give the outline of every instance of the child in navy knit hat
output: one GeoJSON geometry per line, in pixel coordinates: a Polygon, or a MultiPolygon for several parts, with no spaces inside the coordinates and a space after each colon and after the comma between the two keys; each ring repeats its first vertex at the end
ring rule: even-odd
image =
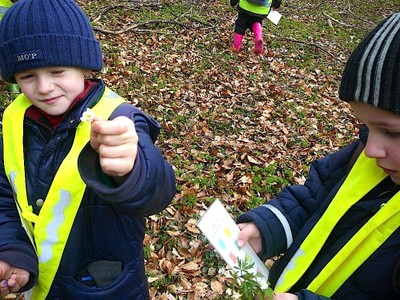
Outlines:
{"type": "Polygon", "coordinates": [[[156,121],[108,89],[100,79],[86,79],[89,74],[102,68],[102,55],[99,42],[95,37],[88,18],[73,0],[20,0],[6,11],[0,24],[0,74],[5,81],[18,84],[22,92],[2,113],[2,139],[0,143],[0,228],[0,298],[12,292],[25,292],[25,299],[148,299],[149,295],[145,273],[143,243],[145,228],[144,217],[160,212],[169,204],[175,193],[175,178],[172,168],[165,160],[155,144],[160,128],[156,121]]]}
{"type": "Polygon", "coordinates": [[[400,11],[390,16],[369,33],[353,52],[346,64],[339,91],[339,97],[350,104],[355,116],[364,124],[360,131],[360,140],[337,152],[320,159],[312,164],[309,175],[304,185],[290,186],[282,190],[276,198],[239,216],[237,221],[241,230],[238,244],[243,247],[248,241],[263,260],[283,253],[270,270],[269,279],[277,300],[290,299],[400,299],[400,20],[400,11]]]}

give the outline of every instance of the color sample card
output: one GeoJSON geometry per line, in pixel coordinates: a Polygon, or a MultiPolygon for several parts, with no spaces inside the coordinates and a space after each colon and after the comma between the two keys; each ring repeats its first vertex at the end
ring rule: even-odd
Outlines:
{"type": "Polygon", "coordinates": [[[237,243],[238,242],[237,238],[240,231],[239,228],[230,215],[219,200],[215,200],[210,206],[198,222],[197,225],[199,228],[230,267],[235,271],[234,267],[238,266],[238,260],[243,260],[248,259],[254,263],[254,267],[251,271],[254,275],[258,273],[266,279],[268,279],[268,270],[248,243],[242,248],[239,247],[237,243]]]}

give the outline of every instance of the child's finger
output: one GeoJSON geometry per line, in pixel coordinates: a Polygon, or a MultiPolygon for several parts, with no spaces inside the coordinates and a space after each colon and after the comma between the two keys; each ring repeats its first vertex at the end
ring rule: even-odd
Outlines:
{"type": "Polygon", "coordinates": [[[3,297],[9,294],[10,292],[8,285],[8,281],[4,279],[5,280],[1,280],[0,285],[0,296],[3,297]]]}
{"type": "Polygon", "coordinates": [[[133,121],[125,117],[118,117],[113,120],[107,121],[98,121],[94,120],[92,123],[92,130],[98,134],[107,135],[119,135],[129,131],[133,129],[134,125],[133,121]]]}
{"type": "Polygon", "coordinates": [[[244,247],[249,240],[250,239],[258,235],[258,230],[256,226],[252,223],[241,223],[243,224],[239,224],[241,229],[240,233],[239,231],[238,242],[238,246],[240,247],[244,247]]]}
{"type": "Polygon", "coordinates": [[[132,170],[134,162],[134,160],[130,160],[121,158],[101,158],[100,160],[100,164],[103,171],[103,172],[109,176],[117,177],[121,177],[124,176],[132,170]]]}
{"type": "Polygon", "coordinates": [[[12,274],[8,280],[8,285],[9,287],[11,292],[16,292],[26,285],[28,283],[29,279],[29,272],[25,271],[27,270],[17,269],[17,272],[12,274]]]}

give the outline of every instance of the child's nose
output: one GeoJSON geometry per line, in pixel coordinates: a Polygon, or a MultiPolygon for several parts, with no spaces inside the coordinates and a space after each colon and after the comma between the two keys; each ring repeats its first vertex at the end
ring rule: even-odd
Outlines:
{"type": "Polygon", "coordinates": [[[375,137],[375,136],[370,134],[368,137],[367,143],[364,150],[366,156],[372,158],[381,158],[386,156],[386,152],[383,141],[380,140],[379,137],[375,137]]]}
{"type": "Polygon", "coordinates": [[[37,88],[40,93],[45,94],[51,91],[52,91],[53,87],[53,82],[48,78],[44,76],[39,76],[37,82],[37,88]]]}

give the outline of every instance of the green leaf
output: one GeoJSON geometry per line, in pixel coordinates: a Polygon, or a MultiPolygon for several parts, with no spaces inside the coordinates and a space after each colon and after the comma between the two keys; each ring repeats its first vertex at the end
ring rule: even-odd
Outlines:
{"type": "Polygon", "coordinates": [[[273,299],[274,292],[269,286],[269,282],[266,280],[267,288],[263,288],[260,283],[260,279],[263,278],[261,274],[254,274],[250,271],[254,266],[254,262],[248,259],[240,260],[239,258],[238,262],[238,266],[234,267],[235,272],[231,272],[232,277],[233,279],[231,283],[230,288],[234,291],[240,294],[242,300],[251,300],[258,295],[265,299],[267,296],[269,299],[273,299]]]}

